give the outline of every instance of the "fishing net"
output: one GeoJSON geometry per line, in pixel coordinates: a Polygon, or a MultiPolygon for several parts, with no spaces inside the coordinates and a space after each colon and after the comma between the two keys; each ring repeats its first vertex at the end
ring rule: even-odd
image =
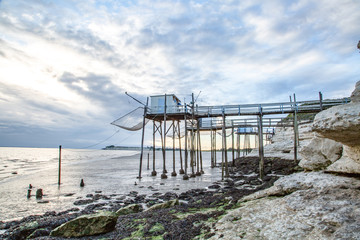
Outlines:
{"type": "MultiPolygon", "coordinates": [[[[136,131],[142,129],[143,125],[143,120],[144,108],[142,107],[138,107],[132,111],[116,120],[111,123],[111,124],[130,131],[136,131]]],[[[147,119],[146,118],[145,123],[146,125],[149,120],[150,119],[147,119]]]]}

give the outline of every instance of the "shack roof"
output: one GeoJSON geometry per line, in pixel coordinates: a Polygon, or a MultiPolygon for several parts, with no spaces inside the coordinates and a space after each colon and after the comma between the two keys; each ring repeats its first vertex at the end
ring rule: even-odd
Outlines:
{"type": "MultiPolygon", "coordinates": [[[[178,98],[177,98],[175,94],[166,94],[166,96],[171,96],[176,99],[177,102],[181,102],[182,101],[178,98]]],[[[155,97],[153,98],[160,97],[165,97],[165,93],[164,95],[154,95],[149,97],[152,98],[155,97]]]]}

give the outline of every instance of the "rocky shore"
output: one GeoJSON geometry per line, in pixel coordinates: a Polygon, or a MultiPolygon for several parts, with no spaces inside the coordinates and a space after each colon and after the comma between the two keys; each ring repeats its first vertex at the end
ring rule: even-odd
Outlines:
{"type": "Polygon", "coordinates": [[[241,158],[236,160],[236,166],[231,168],[231,177],[223,181],[215,182],[207,188],[201,189],[195,189],[179,194],[172,192],[163,193],[155,192],[151,195],[139,195],[137,191],[132,191],[125,195],[113,195],[109,196],[103,195],[99,192],[87,195],[85,199],[77,200],[73,208],[63,212],[48,212],[43,215],[30,216],[17,221],[0,223],[0,229],[6,232],[0,235],[0,239],[62,239],[66,237],[82,239],[195,239],[209,238],[214,234],[211,230],[213,224],[231,209],[236,208],[238,200],[250,194],[270,187],[279,177],[290,174],[299,169],[293,161],[285,160],[278,158],[266,158],[265,164],[267,175],[263,181],[258,179],[258,165],[259,159],[255,157],[241,158]],[[66,226],[65,222],[71,225],[59,231],[59,226],[66,226]],[[76,207],[80,205],[87,206],[82,210],[76,207]],[[87,226],[93,226],[86,228],[83,224],[87,226]]]}

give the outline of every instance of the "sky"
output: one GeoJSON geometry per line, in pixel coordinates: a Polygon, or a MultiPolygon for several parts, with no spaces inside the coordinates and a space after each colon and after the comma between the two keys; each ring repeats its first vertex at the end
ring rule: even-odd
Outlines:
{"type": "MultiPolygon", "coordinates": [[[[139,146],[142,131],[132,132],[115,127],[109,123],[142,105],[127,96],[125,92],[143,102],[151,95],[174,94],[189,104],[192,92],[198,97],[198,105],[211,105],[284,102],[289,101],[289,96],[296,92],[297,100],[313,100],[318,98],[318,91],[322,92],[324,98],[348,97],[360,79],[360,53],[356,46],[360,38],[360,0],[282,0],[262,1],[258,0],[220,1],[172,1],[60,0],[0,0],[0,147],[37,147],[100,148],[109,145],[139,146]]],[[[145,145],[151,145],[152,126],[147,125],[145,145]]]]}

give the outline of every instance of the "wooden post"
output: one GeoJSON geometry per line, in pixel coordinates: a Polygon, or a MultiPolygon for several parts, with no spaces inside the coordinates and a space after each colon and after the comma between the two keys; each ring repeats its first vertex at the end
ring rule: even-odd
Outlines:
{"type": "Polygon", "coordinates": [[[196,174],[197,176],[201,176],[200,167],[200,151],[199,153],[200,147],[200,126],[199,119],[197,119],[197,146],[196,150],[197,152],[197,169],[196,174]]]}
{"type": "Polygon", "coordinates": [[[226,125],[225,114],[225,110],[223,107],[223,114],[222,112],[223,118],[223,138],[224,148],[225,164],[225,177],[229,177],[228,162],[227,152],[227,148],[226,131],[226,125]]]}
{"type": "Polygon", "coordinates": [[[297,163],[297,159],[298,145],[298,131],[297,114],[297,108],[296,97],[294,93],[294,113],[293,118],[294,138],[294,162],[297,163]]]}
{"type": "Polygon", "coordinates": [[[211,121],[210,136],[210,142],[211,158],[211,168],[214,168],[214,160],[213,145],[213,136],[212,123],[212,119],[211,121]]]}
{"type": "Polygon", "coordinates": [[[259,175],[262,180],[264,177],[264,157],[263,140],[263,131],[262,114],[262,110],[261,106],[259,110],[258,121],[258,132],[259,150],[259,156],[260,160],[259,165],[259,175]]]}
{"type": "Polygon", "coordinates": [[[196,176],[195,174],[194,165],[194,156],[195,152],[194,139],[194,129],[195,111],[194,94],[193,92],[191,95],[192,99],[191,110],[191,126],[190,147],[190,156],[191,160],[190,164],[191,168],[191,172],[190,177],[192,178],[196,176]]]}
{"type": "Polygon", "coordinates": [[[217,145],[216,141],[217,135],[216,128],[214,131],[214,164],[216,167],[217,163],[217,145]]]}
{"type": "Polygon", "coordinates": [[[62,147],[63,146],[59,145],[59,159],[58,174],[58,185],[62,184],[61,183],[61,151],[62,147]]]}
{"type": "Polygon", "coordinates": [[[184,174],[183,163],[182,154],[181,141],[180,126],[180,122],[179,120],[177,121],[178,131],[179,145],[179,149],[180,159],[181,169],[179,170],[179,174],[184,174]]]}
{"type": "Polygon", "coordinates": [[[175,122],[176,121],[172,120],[173,136],[173,173],[172,171],[171,176],[177,176],[177,174],[175,170],[175,122]]]}
{"type": "Polygon", "coordinates": [[[320,111],[324,110],[323,109],[323,105],[322,100],[323,102],[322,94],[323,93],[319,92],[319,96],[320,106],[320,111]]]}
{"type": "Polygon", "coordinates": [[[150,169],[149,164],[149,160],[150,162],[149,157],[149,153],[148,151],[147,160],[147,169],[148,171],[150,169]]]}
{"type": "Polygon", "coordinates": [[[234,129],[233,120],[232,122],[232,165],[234,168],[235,164],[235,154],[234,150],[235,152],[234,148],[235,146],[234,141],[235,143],[234,136],[234,129]]]}
{"type": "Polygon", "coordinates": [[[187,122],[187,107],[185,102],[184,100],[185,108],[184,118],[185,124],[185,171],[183,176],[183,180],[188,180],[189,178],[188,173],[187,175],[188,161],[188,148],[187,150],[188,144],[188,139],[187,122]]]}
{"type": "Polygon", "coordinates": [[[167,174],[166,165],[166,130],[167,132],[166,125],[166,112],[167,108],[166,101],[166,95],[165,93],[164,108],[164,126],[163,143],[163,173],[161,175],[161,179],[166,179],[167,177],[166,172],[167,174]]]}
{"type": "Polygon", "coordinates": [[[241,157],[240,156],[240,139],[241,141],[240,137],[240,133],[238,131],[237,136],[237,158],[241,157]]]}
{"type": "Polygon", "coordinates": [[[151,174],[151,176],[156,176],[157,174],[157,173],[155,169],[155,157],[156,145],[155,141],[156,129],[155,120],[153,120],[153,170],[151,174]]]}
{"type": "Polygon", "coordinates": [[[148,105],[148,102],[149,98],[147,98],[147,102],[145,107],[144,105],[143,123],[142,128],[142,133],[141,148],[140,161],[139,172],[139,176],[136,178],[140,179],[142,178],[141,175],[142,168],[143,154],[144,135],[145,131],[146,118],[146,114],[148,105]]]}
{"type": "Polygon", "coordinates": [[[199,129],[199,143],[198,143],[200,155],[200,173],[203,174],[204,174],[203,167],[202,156],[201,141],[201,134],[199,129]]]}

